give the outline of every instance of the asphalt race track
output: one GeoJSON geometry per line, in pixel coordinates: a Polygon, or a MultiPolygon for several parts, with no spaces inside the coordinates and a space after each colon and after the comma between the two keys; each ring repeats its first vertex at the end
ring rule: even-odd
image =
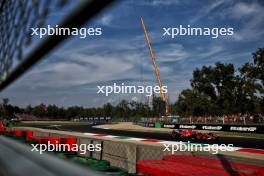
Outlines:
{"type": "MultiPolygon", "coordinates": [[[[94,133],[105,134],[121,136],[126,136],[130,137],[143,138],[154,139],[171,141],[172,140],[170,136],[170,134],[162,133],[144,132],[128,131],[118,130],[106,129],[94,128],[93,125],[62,125],[58,126],[38,125],[29,125],[31,126],[48,129],[52,129],[68,131],[74,131],[83,132],[94,133]]],[[[232,144],[236,147],[253,148],[260,149],[264,149],[264,140],[262,139],[248,138],[242,137],[244,138],[234,137],[220,137],[218,141],[194,141],[196,142],[210,144],[224,144],[229,145],[227,144],[232,144]]]]}

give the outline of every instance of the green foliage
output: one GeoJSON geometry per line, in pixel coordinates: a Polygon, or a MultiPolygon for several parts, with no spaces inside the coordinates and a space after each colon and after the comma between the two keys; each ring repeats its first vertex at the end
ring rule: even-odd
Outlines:
{"type": "Polygon", "coordinates": [[[185,116],[188,115],[211,115],[232,114],[240,112],[244,113],[248,112],[253,113],[263,113],[264,111],[263,105],[264,79],[264,47],[253,54],[253,63],[246,63],[236,71],[233,64],[226,64],[218,62],[213,66],[204,66],[200,69],[196,69],[193,73],[193,78],[191,82],[192,89],[187,89],[182,91],[177,102],[175,103],[174,107],[178,113],[185,116]]]}
{"type": "Polygon", "coordinates": [[[162,106],[165,103],[160,99],[156,97],[153,102],[159,109],[155,108],[155,112],[147,105],[143,103],[134,101],[130,102],[126,101],[127,100],[122,100],[118,105],[114,106],[109,103],[105,104],[103,107],[91,108],[86,108],[78,106],[74,106],[66,108],[55,106],[57,105],[49,105],[47,106],[43,104],[37,105],[39,106],[31,107],[30,105],[25,108],[20,108],[16,106],[13,106],[9,104],[4,106],[5,107],[0,108],[0,113],[5,115],[11,118],[17,113],[21,113],[30,114],[40,118],[66,119],[69,119],[80,116],[93,117],[110,116],[117,119],[122,119],[124,120],[133,119],[135,120],[142,117],[151,117],[160,115],[160,111],[165,111],[162,106]]]}

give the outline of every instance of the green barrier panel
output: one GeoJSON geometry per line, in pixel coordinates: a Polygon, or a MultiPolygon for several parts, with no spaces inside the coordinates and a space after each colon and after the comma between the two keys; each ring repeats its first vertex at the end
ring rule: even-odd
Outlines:
{"type": "Polygon", "coordinates": [[[124,136],[118,136],[113,138],[117,139],[128,139],[130,137],[124,136]]]}
{"type": "Polygon", "coordinates": [[[128,174],[126,170],[120,169],[121,168],[111,166],[106,172],[105,170],[106,175],[117,176],[128,176],[128,174]]]}
{"type": "Polygon", "coordinates": [[[65,158],[65,159],[67,158],[71,158],[76,156],[78,154],[75,152],[69,152],[57,151],[53,151],[53,154],[61,158],[65,158]]]}
{"type": "Polygon", "coordinates": [[[12,139],[19,140],[20,138],[16,136],[10,136],[12,139]]]}
{"type": "Polygon", "coordinates": [[[22,138],[16,138],[16,140],[20,142],[25,143],[25,140],[22,138]]]}
{"type": "Polygon", "coordinates": [[[22,141],[23,142],[24,141],[23,138],[13,135],[8,135],[7,137],[11,138],[18,141],[22,141]]]}
{"type": "MultiPolygon", "coordinates": [[[[95,170],[100,171],[102,171],[107,174],[105,175],[118,176],[128,176],[128,174],[126,170],[121,169],[117,167],[110,166],[110,162],[103,160],[98,160],[90,158],[77,156],[74,156],[69,160],[73,161],[78,162],[78,163],[86,165],[95,170]]],[[[62,156],[63,158],[63,154],[61,154],[62,156]]]]}
{"type": "Polygon", "coordinates": [[[89,158],[83,157],[72,157],[71,160],[74,161],[75,161],[82,164],[87,165],[96,170],[103,171],[107,170],[108,168],[109,170],[110,164],[108,161],[101,160],[97,160],[89,158]]]}
{"type": "Polygon", "coordinates": [[[74,161],[75,161],[82,164],[89,165],[98,164],[96,163],[100,162],[94,159],[84,157],[76,156],[74,157],[72,157],[71,160],[74,161]]]}
{"type": "Polygon", "coordinates": [[[35,144],[35,141],[33,140],[27,140],[29,141],[25,141],[25,143],[30,144],[35,144]]]}
{"type": "Polygon", "coordinates": [[[89,165],[97,164],[99,161],[94,159],[88,158],[86,158],[86,163],[89,165]]]}
{"type": "Polygon", "coordinates": [[[74,161],[84,164],[87,164],[87,162],[86,158],[82,157],[81,157],[75,156],[77,157],[72,157],[71,160],[74,161]]]}
{"type": "Polygon", "coordinates": [[[97,161],[96,163],[91,164],[91,168],[96,169],[94,170],[104,171],[108,170],[110,167],[110,163],[109,162],[104,160],[99,160],[101,161],[97,161]]]}
{"type": "Polygon", "coordinates": [[[4,136],[8,137],[12,137],[12,135],[7,133],[5,133],[4,136]]]}
{"type": "Polygon", "coordinates": [[[68,157],[63,153],[55,152],[54,153],[55,155],[61,158],[65,158],[64,159],[68,157]]]}
{"type": "Polygon", "coordinates": [[[77,152],[71,151],[53,151],[54,154],[61,153],[65,154],[66,156],[70,156],[74,157],[77,156],[77,152]]]}
{"type": "Polygon", "coordinates": [[[157,122],[155,124],[155,128],[161,128],[161,123],[157,122]]]}

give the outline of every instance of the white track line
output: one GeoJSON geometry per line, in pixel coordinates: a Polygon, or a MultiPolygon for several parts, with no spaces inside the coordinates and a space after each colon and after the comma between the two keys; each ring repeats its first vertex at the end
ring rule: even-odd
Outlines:
{"type": "Polygon", "coordinates": [[[98,134],[92,133],[83,133],[84,135],[88,135],[93,136],[98,134]]]}
{"type": "Polygon", "coordinates": [[[109,138],[115,138],[120,136],[109,135],[108,136],[104,136],[104,137],[109,138]]]}
{"type": "Polygon", "coordinates": [[[135,141],[140,141],[145,140],[147,139],[141,138],[135,138],[131,137],[131,138],[126,139],[128,140],[135,141]]]}

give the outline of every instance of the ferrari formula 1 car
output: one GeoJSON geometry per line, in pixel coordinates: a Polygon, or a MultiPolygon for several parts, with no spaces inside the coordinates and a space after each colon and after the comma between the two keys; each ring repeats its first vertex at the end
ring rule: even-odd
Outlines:
{"type": "Polygon", "coordinates": [[[185,140],[206,140],[211,141],[218,140],[219,137],[212,133],[202,133],[197,131],[189,130],[173,130],[171,134],[172,139],[185,140]]]}

